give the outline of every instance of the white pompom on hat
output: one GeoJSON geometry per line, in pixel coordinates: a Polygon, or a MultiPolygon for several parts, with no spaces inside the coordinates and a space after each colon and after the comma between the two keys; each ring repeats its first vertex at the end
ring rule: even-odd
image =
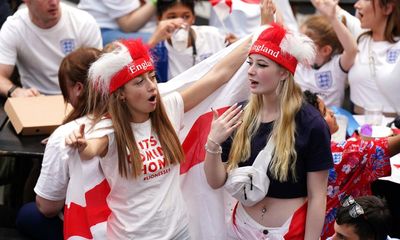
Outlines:
{"type": "Polygon", "coordinates": [[[104,54],[95,62],[91,66],[89,70],[89,80],[98,91],[103,95],[110,95],[125,84],[134,78],[149,71],[154,70],[154,66],[149,54],[148,48],[139,40],[120,40],[115,43],[118,47],[112,51],[104,54]]]}
{"type": "Polygon", "coordinates": [[[293,74],[295,73],[295,70],[298,63],[309,65],[314,61],[315,55],[315,46],[312,40],[308,37],[300,33],[290,31],[277,24],[273,24],[260,33],[257,39],[253,44],[248,54],[260,54],[270,59],[279,64],[293,74]]]}

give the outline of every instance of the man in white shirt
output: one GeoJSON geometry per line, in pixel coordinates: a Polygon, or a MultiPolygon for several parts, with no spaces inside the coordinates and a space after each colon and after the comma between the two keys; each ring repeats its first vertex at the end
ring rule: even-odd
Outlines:
{"type": "Polygon", "coordinates": [[[117,1],[113,0],[80,0],[78,6],[81,9],[86,11],[92,15],[96,20],[101,29],[103,44],[105,45],[115,40],[122,39],[136,39],[141,38],[144,42],[148,41],[156,27],[155,10],[156,10],[154,2],[149,0],[144,1],[138,0],[121,0],[117,1]]]}
{"type": "Polygon", "coordinates": [[[10,97],[28,97],[42,95],[40,94],[50,95],[61,94],[58,82],[58,69],[61,61],[64,57],[75,49],[81,47],[93,47],[100,48],[102,45],[100,30],[95,20],[90,14],[70,6],[60,3],[60,0],[24,0],[27,8],[23,8],[17,11],[13,16],[9,17],[2,27],[0,33],[0,95],[10,97]],[[21,80],[22,87],[18,87],[11,82],[10,77],[14,69],[17,64],[21,80]]]}

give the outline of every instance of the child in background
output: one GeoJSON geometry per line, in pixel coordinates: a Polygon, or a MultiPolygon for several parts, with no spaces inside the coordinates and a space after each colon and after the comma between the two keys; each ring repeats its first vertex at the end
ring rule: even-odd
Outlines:
{"type": "Polygon", "coordinates": [[[220,32],[217,28],[209,26],[194,26],[195,19],[194,4],[194,0],[175,0],[167,1],[161,0],[157,2],[157,13],[159,22],[156,30],[148,42],[149,46],[153,48],[152,52],[154,56],[158,82],[165,82],[171,79],[225,47],[225,40],[226,36],[220,32]]]}
{"type": "MultiPolygon", "coordinates": [[[[327,209],[322,237],[324,239],[333,234],[333,225],[337,211],[339,206],[340,198],[345,195],[351,195],[355,197],[363,196],[372,194],[371,189],[371,183],[381,177],[390,176],[391,172],[390,157],[400,153],[400,135],[366,141],[359,137],[353,137],[341,142],[331,142],[331,148],[334,161],[334,168],[330,169],[328,181],[327,204],[327,209]]],[[[338,129],[335,116],[331,110],[325,106],[324,101],[315,94],[308,91],[304,91],[305,100],[319,110],[329,127],[331,134],[334,134],[338,129]]]]}
{"type": "Polygon", "coordinates": [[[295,78],[296,82],[300,85],[303,90],[309,90],[319,94],[322,98],[327,106],[331,107],[334,106],[340,107],[343,102],[347,76],[349,70],[353,64],[357,51],[357,44],[350,32],[342,22],[340,22],[336,15],[337,0],[328,1],[322,2],[318,0],[313,0],[313,4],[322,15],[314,15],[307,19],[302,25],[300,30],[314,41],[317,47],[317,52],[315,61],[311,68],[304,66],[300,66],[296,71],[295,78]]]}

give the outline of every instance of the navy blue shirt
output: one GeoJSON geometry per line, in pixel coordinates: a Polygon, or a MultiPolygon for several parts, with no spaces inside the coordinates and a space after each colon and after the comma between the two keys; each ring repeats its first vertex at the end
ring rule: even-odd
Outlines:
{"type": "MultiPolygon", "coordinates": [[[[327,170],[333,167],[333,162],[330,145],[330,141],[331,137],[328,126],[318,110],[314,107],[305,102],[295,117],[296,128],[295,141],[295,149],[297,153],[296,170],[296,182],[290,171],[288,181],[284,182],[280,182],[272,177],[270,170],[267,173],[270,180],[270,184],[267,196],[269,197],[289,199],[290,198],[307,197],[307,172],[327,170]]],[[[251,166],[259,152],[265,147],[268,139],[273,127],[273,122],[261,124],[255,135],[251,140],[251,153],[249,158],[244,162],[238,163],[239,167],[246,166],[251,166]]],[[[227,161],[232,142],[232,138],[228,138],[222,145],[223,151],[222,160],[227,161]]]]}

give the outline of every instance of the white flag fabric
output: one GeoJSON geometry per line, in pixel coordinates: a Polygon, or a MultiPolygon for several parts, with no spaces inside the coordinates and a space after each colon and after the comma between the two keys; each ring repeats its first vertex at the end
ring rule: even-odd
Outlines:
{"type": "Polygon", "coordinates": [[[232,11],[232,1],[230,0],[210,0],[210,2],[212,6],[212,8],[215,12],[215,13],[221,22],[222,23],[229,15],[232,11]]]}
{"type": "MultiPolygon", "coordinates": [[[[197,240],[226,239],[224,194],[222,190],[214,190],[210,188],[206,181],[203,167],[203,163],[205,154],[204,147],[208,134],[212,118],[211,107],[223,111],[234,103],[243,101],[249,97],[249,89],[246,84],[247,74],[247,64],[243,64],[231,80],[190,111],[184,115],[184,127],[179,137],[185,150],[186,160],[181,166],[181,185],[190,218],[190,228],[192,239],[197,240]]],[[[71,181],[68,188],[65,211],[64,234],[65,239],[106,239],[106,220],[110,212],[106,203],[106,197],[110,190],[100,167],[99,158],[83,162],[80,161],[76,150],[75,155],[70,158],[71,164],[71,181]]],[[[240,40],[227,48],[222,50],[186,71],[168,82],[159,84],[159,90],[162,95],[181,90],[191,85],[209,71],[217,62],[244,41],[240,40]]]]}
{"type": "MultiPolygon", "coordinates": [[[[210,14],[210,26],[214,26],[220,29],[224,29],[234,34],[239,38],[252,33],[257,29],[260,24],[261,19],[260,12],[260,0],[213,0],[209,0],[213,8],[210,14]],[[226,17],[227,11],[223,6],[230,6],[229,15],[226,17]],[[229,1],[230,5],[225,3],[229,1]]],[[[284,23],[287,27],[293,31],[298,31],[298,26],[297,21],[293,13],[289,0],[273,0],[277,8],[282,15],[284,23]]]]}

